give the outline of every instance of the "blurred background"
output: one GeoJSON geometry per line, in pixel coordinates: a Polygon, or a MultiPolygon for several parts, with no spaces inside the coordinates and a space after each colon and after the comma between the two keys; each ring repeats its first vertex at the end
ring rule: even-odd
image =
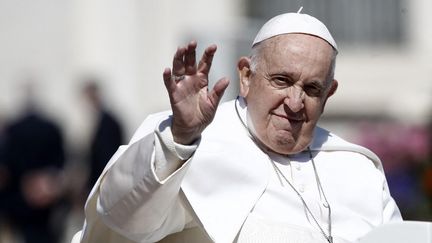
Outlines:
{"type": "Polygon", "coordinates": [[[169,105],[162,78],[162,70],[171,64],[172,57],[178,45],[182,45],[193,39],[198,40],[199,54],[208,44],[215,43],[218,47],[210,79],[214,81],[226,75],[231,81],[230,88],[225,95],[224,100],[235,98],[238,91],[236,65],[238,58],[249,53],[251,43],[259,27],[269,18],[280,13],[297,11],[303,5],[303,13],[311,14],[323,21],[333,34],[339,46],[336,74],[339,84],[338,92],[329,101],[320,125],[348,140],[368,147],[381,157],[388,179],[390,189],[406,220],[432,220],[432,161],[431,157],[432,105],[432,17],[432,0],[266,0],[213,1],[209,0],[159,1],[139,0],[0,0],[0,242],[36,243],[69,242],[73,234],[81,228],[83,221],[83,207],[91,186],[118,145],[126,143],[144,118],[152,112],[168,109],[169,105]]]}

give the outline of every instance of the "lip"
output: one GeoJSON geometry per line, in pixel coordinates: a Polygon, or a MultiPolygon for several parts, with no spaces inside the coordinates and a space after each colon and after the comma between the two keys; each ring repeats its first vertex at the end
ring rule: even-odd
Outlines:
{"type": "Polygon", "coordinates": [[[280,114],[274,113],[272,114],[274,115],[281,118],[288,120],[291,122],[302,122],[306,119],[301,118],[303,117],[291,116],[284,115],[280,114]]]}

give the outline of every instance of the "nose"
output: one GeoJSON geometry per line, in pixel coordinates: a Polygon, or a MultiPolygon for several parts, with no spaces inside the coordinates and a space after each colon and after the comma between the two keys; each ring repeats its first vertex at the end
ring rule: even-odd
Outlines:
{"type": "Polygon", "coordinates": [[[292,112],[298,112],[302,109],[304,108],[304,96],[305,96],[304,92],[302,88],[296,85],[292,85],[294,86],[290,86],[287,90],[287,95],[284,101],[285,103],[289,108],[292,112]]]}

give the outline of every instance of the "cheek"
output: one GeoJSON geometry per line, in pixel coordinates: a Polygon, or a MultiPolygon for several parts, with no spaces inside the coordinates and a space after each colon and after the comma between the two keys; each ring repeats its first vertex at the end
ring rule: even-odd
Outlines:
{"type": "Polygon", "coordinates": [[[281,128],[277,121],[273,120],[275,119],[273,115],[270,114],[275,110],[282,105],[279,104],[283,103],[283,99],[278,98],[276,95],[269,94],[263,93],[255,98],[252,103],[248,104],[248,110],[256,130],[261,136],[265,136],[269,131],[272,131],[277,128],[281,128]]]}
{"type": "Polygon", "coordinates": [[[269,83],[264,80],[256,79],[255,80],[251,80],[249,87],[249,92],[248,96],[254,96],[252,97],[261,96],[265,93],[267,93],[271,91],[270,88],[269,83]]]}
{"type": "Polygon", "coordinates": [[[270,112],[278,107],[283,104],[284,94],[276,90],[267,83],[269,82],[256,82],[251,84],[249,92],[247,99],[248,106],[251,110],[255,111],[256,115],[262,118],[263,117],[268,116],[270,112]]]}
{"type": "Polygon", "coordinates": [[[305,100],[305,105],[304,103],[305,108],[305,112],[307,117],[308,122],[316,123],[319,118],[320,117],[322,112],[323,102],[321,99],[308,99],[310,100],[305,100]]]}

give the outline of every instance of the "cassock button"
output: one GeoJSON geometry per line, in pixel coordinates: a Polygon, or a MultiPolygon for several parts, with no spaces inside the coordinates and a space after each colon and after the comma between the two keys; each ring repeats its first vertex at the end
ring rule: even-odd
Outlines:
{"type": "Polygon", "coordinates": [[[299,188],[299,192],[304,193],[305,191],[305,189],[304,185],[300,185],[299,188]]]}

